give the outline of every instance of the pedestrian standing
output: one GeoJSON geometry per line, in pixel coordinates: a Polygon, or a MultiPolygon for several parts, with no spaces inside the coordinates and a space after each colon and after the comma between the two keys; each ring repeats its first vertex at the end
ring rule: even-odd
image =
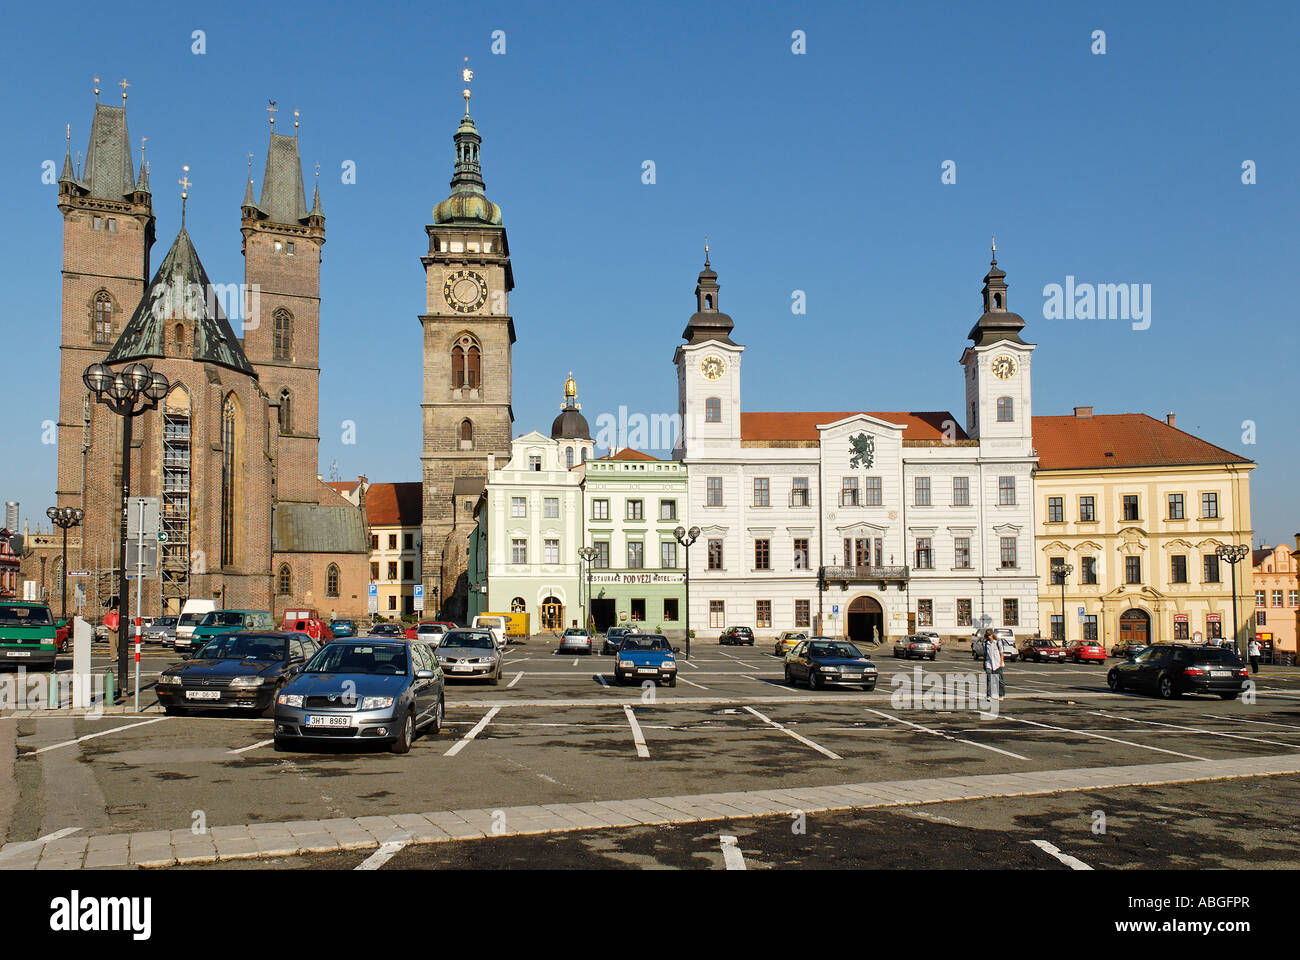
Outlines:
{"type": "Polygon", "coordinates": [[[994,677],[996,676],[998,691],[997,695],[999,699],[1005,696],[1005,685],[1003,669],[1004,665],[1004,657],[1000,640],[991,629],[984,632],[984,669],[986,677],[986,686],[987,696],[990,700],[994,698],[993,685],[994,677]]]}
{"type": "Polygon", "coordinates": [[[1259,660],[1261,653],[1261,645],[1257,639],[1252,639],[1249,644],[1249,660],[1252,673],[1257,675],[1259,666],[1259,660]]]}

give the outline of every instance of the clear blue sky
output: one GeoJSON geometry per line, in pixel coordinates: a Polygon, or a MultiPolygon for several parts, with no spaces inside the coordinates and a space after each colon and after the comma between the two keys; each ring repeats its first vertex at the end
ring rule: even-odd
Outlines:
{"type": "Polygon", "coordinates": [[[0,153],[6,243],[0,301],[6,324],[0,491],[35,519],[53,499],[55,451],[41,444],[41,421],[56,418],[61,226],[54,187],[40,183],[42,161],[62,162],[65,122],[73,125],[73,151],[85,149],[96,72],[111,103],[128,77],[130,134],[148,137],[161,257],[177,232],[180,165],[191,165],[190,232],[214,282],[241,281],[239,211],[250,150],[259,182],[267,141],[266,98],[278,99],[281,132],[297,107],[306,172],[319,160],[327,233],[323,270],[321,469],[385,480],[419,479],[423,228],[451,178],[451,137],[462,109],[458,68],[469,55],[488,195],[503,207],[515,267],[515,432],[549,428],[571,368],[590,422],[603,411],[672,412],[677,402],[671,356],[690,312],[705,233],[744,355],[746,409],[962,409],[960,355],[978,307],[991,232],[1035,352],[1034,412],[1177,412],[1179,426],[1259,462],[1253,483],[1256,541],[1279,542],[1296,530],[1298,340],[1295,283],[1300,215],[1294,42],[1300,23],[1294,3],[1109,3],[367,4],[323,3],[113,4],[8,7],[0,70],[7,96],[6,149],[0,153]],[[1086,282],[1151,284],[1151,329],[1136,332],[1127,321],[1044,320],[1042,287],[1070,276],[1086,282]],[[792,290],[807,291],[807,316],[791,315],[792,290]],[[342,420],[357,422],[357,444],[341,444],[342,420]],[[357,184],[340,184],[340,165],[355,160],[357,184]],[[1106,55],[1090,54],[1094,29],[1106,31],[1106,55]],[[791,53],[793,30],[806,30],[807,54],[791,53]],[[1240,183],[1244,160],[1256,162],[1258,184],[1240,183]],[[956,162],[957,184],[940,184],[943,161],[956,162]],[[206,55],[191,54],[193,30],[206,31],[206,55]],[[489,51],[495,29],[506,31],[506,54],[489,51]],[[656,162],[657,183],[641,183],[642,161],[656,162]],[[1256,443],[1243,444],[1242,421],[1255,421],[1256,443]]]}

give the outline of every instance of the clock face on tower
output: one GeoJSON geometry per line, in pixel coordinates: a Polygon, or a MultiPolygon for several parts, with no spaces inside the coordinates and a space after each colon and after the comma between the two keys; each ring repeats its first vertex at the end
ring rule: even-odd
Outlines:
{"type": "Polygon", "coordinates": [[[705,378],[712,381],[718,380],[723,374],[725,370],[725,365],[723,359],[715,355],[710,355],[703,360],[701,364],[701,371],[705,378]]]}
{"type": "Polygon", "coordinates": [[[992,362],[991,369],[995,376],[1002,380],[1006,380],[1012,377],[1016,373],[1017,367],[1015,359],[1011,356],[1003,354],[996,357],[992,362]]]}
{"type": "Polygon", "coordinates": [[[445,301],[451,309],[459,313],[470,313],[479,310],[487,300],[487,284],[485,279],[477,273],[467,270],[460,270],[449,275],[444,284],[443,293],[445,301]]]}

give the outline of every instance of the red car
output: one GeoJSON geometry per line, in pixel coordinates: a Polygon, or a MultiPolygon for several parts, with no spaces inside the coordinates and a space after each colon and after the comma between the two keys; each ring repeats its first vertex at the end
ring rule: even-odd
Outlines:
{"type": "Polygon", "coordinates": [[[406,639],[416,639],[421,627],[426,629],[434,624],[442,627],[444,633],[458,628],[455,624],[443,621],[433,621],[425,620],[407,626],[405,630],[406,639]]]}
{"type": "Polygon", "coordinates": [[[1085,661],[1089,661],[1102,663],[1106,661],[1107,657],[1106,651],[1099,641],[1088,640],[1072,642],[1067,649],[1067,658],[1075,663],[1081,663],[1085,661]]]}
{"type": "Polygon", "coordinates": [[[281,631],[305,633],[319,644],[323,645],[335,639],[332,629],[328,623],[318,618],[301,618],[291,619],[286,617],[281,626],[281,631]]]}
{"type": "Polygon", "coordinates": [[[1049,661],[1062,662],[1066,659],[1066,649],[1059,641],[1038,637],[1028,638],[1021,642],[1019,650],[1021,660],[1039,662],[1049,661]]]}

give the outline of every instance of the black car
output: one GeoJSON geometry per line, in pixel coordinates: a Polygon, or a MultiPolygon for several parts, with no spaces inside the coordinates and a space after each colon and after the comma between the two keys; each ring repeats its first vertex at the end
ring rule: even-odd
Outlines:
{"type": "Polygon", "coordinates": [[[878,677],[878,671],[874,663],[851,642],[828,638],[814,638],[801,642],[787,655],[784,668],[786,684],[793,685],[797,682],[805,682],[814,691],[827,684],[859,685],[866,691],[874,690],[878,677]]]}
{"type": "Polygon", "coordinates": [[[369,629],[368,636],[377,638],[404,639],[406,634],[405,628],[401,623],[385,621],[376,623],[369,629]]]}
{"type": "Polygon", "coordinates": [[[1249,681],[1249,674],[1243,662],[1232,650],[1198,645],[1162,643],[1148,647],[1131,659],[1110,669],[1106,678],[1111,691],[1151,689],[1164,699],[1173,699],[1185,693],[1213,693],[1225,700],[1236,700],[1249,681]]]}
{"type": "Polygon", "coordinates": [[[751,628],[743,626],[733,626],[725,629],[719,639],[719,645],[754,645],[754,636],[751,628]]]}
{"type": "Polygon", "coordinates": [[[280,687],[299,672],[303,665],[318,649],[316,643],[304,634],[269,633],[231,633],[209,640],[193,657],[162,672],[156,685],[156,696],[168,714],[184,713],[191,708],[264,711],[271,706],[280,687]]]}
{"type": "Polygon", "coordinates": [[[617,653],[625,636],[639,632],[635,627],[614,626],[609,628],[604,638],[601,651],[601,655],[611,655],[617,653]]]}

